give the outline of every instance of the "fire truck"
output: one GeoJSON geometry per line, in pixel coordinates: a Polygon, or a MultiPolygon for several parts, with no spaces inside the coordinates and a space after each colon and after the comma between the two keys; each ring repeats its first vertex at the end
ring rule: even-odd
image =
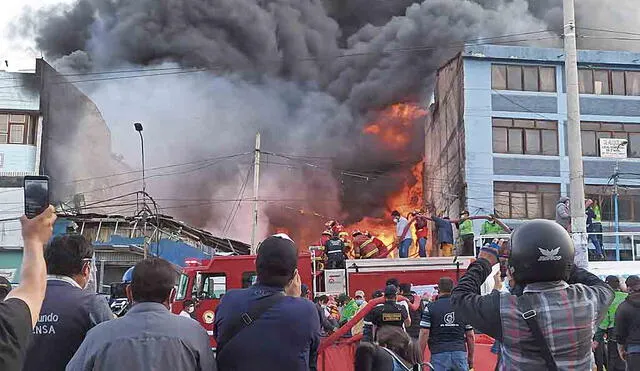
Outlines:
{"type": "MultiPolygon", "coordinates": [[[[304,252],[299,255],[298,268],[302,283],[306,284],[311,289],[312,295],[349,293],[352,297],[357,290],[363,290],[370,299],[374,291],[383,289],[387,279],[393,277],[402,282],[412,283],[416,288],[428,289],[437,283],[440,277],[447,276],[457,281],[462,275],[472,261],[472,257],[444,258],[383,259],[367,259],[347,260],[346,269],[318,271],[313,263],[313,249],[310,253],[304,252]]],[[[212,336],[215,309],[227,290],[247,288],[256,281],[255,255],[241,255],[239,256],[217,256],[209,260],[188,260],[180,277],[175,299],[172,305],[172,311],[177,314],[184,308],[185,301],[189,300],[196,303],[195,317],[212,336]]],[[[216,343],[211,338],[212,346],[216,343]]]]}

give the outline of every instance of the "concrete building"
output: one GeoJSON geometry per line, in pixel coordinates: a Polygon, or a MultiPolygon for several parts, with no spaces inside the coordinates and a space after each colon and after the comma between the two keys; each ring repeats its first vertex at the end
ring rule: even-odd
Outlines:
{"type": "Polygon", "coordinates": [[[129,170],[122,161],[112,154],[110,132],[98,109],[90,99],[42,59],[37,59],[35,73],[17,73],[0,71],[0,273],[16,283],[19,278],[22,247],[20,225],[17,218],[24,213],[22,179],[26,175],[47,174],[50,178],[50,200],[52,204],[73,204],[74,198],[81,207],[82,201],[102,200],[117,192],[124,192],[121,188],[114,191],[113,186],[119,178],[104,178],[104,174],[114,174],[129,170]]]}
{"type": "MultiPolygon", "coordinates": [[[[426,129],[426,203],[456,216],[464,208],[473,214],[488,214],[494,211],[510,225],[514,226],[526,219],[541,218],[554,219],[558,197],[569,194],[569,164],[567,155],[566,100],[563,60],[564,52],[560,49],[484,45],[469,47],[442,67],[438,73],[434,99],[426,129]]],[[[579,67],[582,139],[586,196],[601,204],[604,230],[613,232],[613,218],[611,177],[617,161],[623,174],[620,178],[619,218],[621,231],[640,231],[640,53],[604,51],[579,51],[579,67]],[[626,159],[615,160],[601,157],[601,138],[620,138],[628,141],[626,159]]],[[[632,248],[640,249],[640,236],[622,238],[622,258],[631,258],[632,248]]],[[[612,239],[605,238],[605,248],[613,249],[612,239]]],[[[482,222],[476,222],[474,229],[479,233],[482,222]]]]}

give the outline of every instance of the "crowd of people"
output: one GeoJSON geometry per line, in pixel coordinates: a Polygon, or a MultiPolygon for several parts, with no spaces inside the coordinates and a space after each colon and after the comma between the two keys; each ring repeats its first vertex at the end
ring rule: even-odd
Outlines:
{"type": "Polygon", "coordinates": [[[298,272],[298,248],[284,233],[263,240],[256,258],[257,283],[247,288],[227,291],[216,309],[212,334],[218,346],[214,356],[206,330],[190,316],[196,303],[185,303],[184,312],[177,316],[170,311],[177,279],[175,267],[161,258],[147,258],[135,265],[125,291],[132,305],[124,316],[116,319],[103,298],[85,289],[91,275],[93,247],[80,235],[67,235],[51,238],[55,214],[51,207],[33,219],[22,218],[24,249],[20,286],[13,288],[10,283],[0,279],[0,339],[0,370],[316,370],[321,336],[331,334],[346,323],[358,321],[344,337],[362,336],[355,355],[355,371],[436,370],[468,370],[474,367],[476,331],[494,337],[499,370],[588,370],[597,363],[608,370],[640,370],[640,278],[630,275],[623,284],[617,276],[607,277],[606,282],[573,264],[575,252],[570,235],[556,222],[541,220],[526,222],[512,233],[510,244],[498,239],[484,245],[456,286],[450,277],[441,277],[436,298],[420,298],[409,284],[390,277],[383,288],[368,295],[360,289],[352,295],[311,297],[298,272]],[[501,261],[507,265],[503,288],[500,269],[495,277],[496,287],[490,294],[480,295],[480,288],[501,261]],[[429,362],[422,358],[429,349],[429,362]]]}
{"type": "MultiPolygon", "coordinates": [[[[411,247],[415,244],[419,257],[438,256],[474,256],[477,252],[475,246],[475,238],[473,222],[468,211],[464,210],[460,215],[458,220],[452,220],[442,211],[430,215],[421,210],[412,211],[405,216],[395,209],[391,214],[391,218],[396,227],[394,233],[394,241],[388,245],[368,231],[353,230],[350,234],[341,223],[332,220],[326,223],[319,242],[322,252],[318,258],[322,263],[322,267],[328,269],[343,269],[347,259],[369,259],[387,257],[397,249],[399,258],[408,258],[411,247]],[[429,226],[432,222],[436,240],[431,251],[426,248],[430,232],[429,226]],[[457,239],[454,231],[454,227],[458,230],[457,239]]],[[[493,214],[481,226],[481,235],[495,235],[504,234],[505,230],[493,214]]],[[[494,238],[488,237],[488,242],[494,238]]]]}

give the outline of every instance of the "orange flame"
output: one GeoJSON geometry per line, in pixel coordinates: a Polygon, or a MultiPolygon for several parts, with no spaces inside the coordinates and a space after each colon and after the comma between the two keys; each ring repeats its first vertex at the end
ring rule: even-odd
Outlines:
{"type": "MultiPolygon", "coordinates": [[[[423,162],[420,162],[412,168],[412,177],[405,182],[403,189],[387,199],[386,206],[388,213],[385,218],[378,218],[366,217],[360,221],[346,227],[350,232],[355,230],[368,231],[382,240],[385,244],[389,246],[393,243],[395,234],[395,225],[391,219],[390,214],[393,210],[398,210],[400,214],[406,217],[408,213],[423,208],[423,187],[422,178],[424,166],[423,162]]],[[[417,255],[415,245],[412,249],[413,255],[417,255]]],[[[417,240],[414,235],[414,242],[417,240]]]]}
{"type": "Polygon", "coordinates": [[[389,149],[399,149],[407,145],[411,140],[411,130],[414,120],[424,117],[428,112],[415,104],[398,103],[391,106],[381,112],[376,120],[366,125],[363,130],[363,133],[377,136],[389,149]]]}

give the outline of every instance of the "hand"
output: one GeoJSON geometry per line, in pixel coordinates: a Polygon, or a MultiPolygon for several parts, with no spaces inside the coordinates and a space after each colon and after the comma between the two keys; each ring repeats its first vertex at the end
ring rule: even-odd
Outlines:
{"type": "Polygon", "coordinates": [[[25,242],[25,247],[27,247],[27,241],[37,245],[46,245],[51,237],[53,229],[53,225],[57,217],[55,213],[55,208],[51,205],[46,209],[33,219],[29,219],[25,216],[21,216],[20,220],[22,227],[22,235],[25,242]]]}
{"type": "Polygon", "coordinates": [[[301,286],[301,281],[299,273],[297,269],[296,270],[293,278],[285,288],[285,294],[288,296],[296,297],[300,297],[302,293],[301,286]]]}
{"type": "Polygon", "coordinates": [[[503,286],[502,280],[501,277],[501,273],[499,269],[493,277],[494,279],[494,289],[499,291],[502,290],[503,286]]]}
{"type": "Polygon", "coordinates": [[[599,346],[599,342],[597,341],[592,341],[592,345],[591,347],[592,351],[595,351],[598,346],[599,346]]]}

